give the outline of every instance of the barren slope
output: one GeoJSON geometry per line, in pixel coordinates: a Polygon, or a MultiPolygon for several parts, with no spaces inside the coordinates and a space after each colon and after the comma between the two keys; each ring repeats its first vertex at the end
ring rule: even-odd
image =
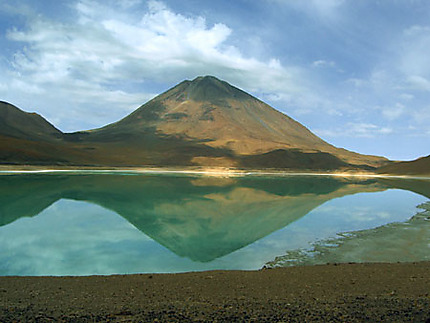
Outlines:
{"type": "Polygon", "coordinates": [[[160,166],[219,166],[253,168],[269,168],[315,170],[338,170],[359,169],[370,170],[388,163],[386,158],[362,155],[334,147],[315,135],[299,123],[245,92],[212,76],[205,76],[181,83],[145,104],[121,120],[98,129],[67,134],[61,132],[37,114],[26,113],[7,103],[0,102],[0,135],[2,139],[0,146],[0,159],[1,163],[58,164],[74,165],[139,166],[147,165],[160,166]]]}
{"type": "Polygon", "coordinates": [[[118,122],[91,132],[90,140],[110,141],[114,138],[128,138],[135,137],[137,133],[153,132],[161,136],[173,137],[215,148],[229,150],[235,155],[261,155],[278,149],[287,150],[293,149],[305,153],[315,153],[324,152],[332,154],[344,162],[359,165],[379,166],[387,161],[383,158],[372,156],[365,156],[334,147],[316,136],[305,127],[291,118],[241,90],[211,76],[197,78],[192,81],[185,81],[147,103],[128,116],[118,122]]]}
{"type": "Polygon", "coordinates": [[[395,163],[382,167],[377,170],[379,173],[390,174],[414,175],[430,175],[430,155],[426,157],[422,157],[412,161],[400,162],[395,163]]]}

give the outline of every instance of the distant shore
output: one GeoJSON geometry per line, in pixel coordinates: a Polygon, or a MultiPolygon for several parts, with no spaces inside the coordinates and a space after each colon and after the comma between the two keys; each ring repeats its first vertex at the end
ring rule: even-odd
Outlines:
{"type": "Polygon", "coordinates": [[[376,264],[347,264],[294,267],[253,271],[216,271],[175,274],[150,274],[78,277],[0,277],[0,321],[5,322],[23,321],[32,322],[60,321],[69,322],[119,321],[136,322],[214,321],[231,322],[253,321],[258,322],[293,321],[390,322],[430,322],[430,262],[414,263],[376,264]]]}
{"type": "Polygon", "coordinates": [[[105,166],[101,167],[83,166],[45,166],[23,165],[0,165],[0,174],[20,174],[43,173],[80,173],[84,172],[101,174],[106,173],[129,173],[152,174],[161,174],[196,175],[220,177],[255,176],[331,176],[342,177],[385,178],[425,179],[430,179],[430,175],[416,175],[380,174],[369,172],[347,171],[338,171],[330,172],[310,170],[293,170],[263,169],[241,169],[221,167],[203,167],[199,166],[175,167],[156,167],[152,166],[142,167],[111,167],[105,166]]]}

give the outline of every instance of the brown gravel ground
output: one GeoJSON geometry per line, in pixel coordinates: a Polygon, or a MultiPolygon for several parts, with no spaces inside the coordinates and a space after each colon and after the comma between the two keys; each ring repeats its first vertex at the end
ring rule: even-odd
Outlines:
{"type": "Polygon", "coordinates": [[[155,274],[73,277],[0,277],[0,322],[91,322],[98,321],[121,322],[193,322],[198,321],[239,322],[309,322],[313,321],[330,322],[430,322],[430,262],[402,264],[350,264],[295,267],[254,271],[217,271],[177,274],[155,274]]]}

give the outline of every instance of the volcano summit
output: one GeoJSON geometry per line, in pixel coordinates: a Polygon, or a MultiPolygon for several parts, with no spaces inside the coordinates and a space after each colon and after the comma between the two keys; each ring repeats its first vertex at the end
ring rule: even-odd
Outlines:
{"type": "Polygon", "coordinates": [[[0,154],[2,163],[23,164],[49,164],[102,166],[222,166],[246,168],[308,169],[313,170],[363,169],[368,170],[384,165],[388,162],[385,158],[358,154],[332,146],[314,134],[301,124],[247,93],[231,85],[212,76],[204,76],[190,81],[186,80],[143,105],[121,120],[98,129],[73,133],[62,133],[39,116],[26,113],[7,103],[0,103],[0,123],[2,124],[0,154]]]}

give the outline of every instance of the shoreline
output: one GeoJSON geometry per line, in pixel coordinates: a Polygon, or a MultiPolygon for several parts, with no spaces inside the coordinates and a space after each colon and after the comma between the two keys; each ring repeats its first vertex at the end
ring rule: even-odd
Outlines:
{"type": "Polygon", "coordinates": [[[58,173],[69,174],[117,174],[121,173],[132,174],[157,174],[186,175],[191,176],[196,175],[212,177],[235,177],[258,176],[278,176],[282,177],[293,176],[325,176],[342,177],[365,178],[386,178],[430,180],[430,175],[414,175],[384,174],[353,172],[325,172],[303,171],[264,170],[256,169],[242,169],[207,167],[123,167],[63,167],[49,166],[49,168],[40,166],[9,166],[0,165],[0,175],[39,174],[54,174],[58,173]]]}
{"type": "Polygon", "coordinates": [[[255,271],[213,271],[172,274],[145,274],[98,276],[27,277],[7,276],[0,277],[0,322],[25,321],[60,321],[71,322],[104,321],[126,321],[130,322],[145,321],[223,321],[227,322],[246,321],[272,322],[277,321],[340,321],[351,322],[376,321],[380,322],[407,321],[430,322],[430,262],[411,263],[335,264],[278,268],[255,271]]]}

